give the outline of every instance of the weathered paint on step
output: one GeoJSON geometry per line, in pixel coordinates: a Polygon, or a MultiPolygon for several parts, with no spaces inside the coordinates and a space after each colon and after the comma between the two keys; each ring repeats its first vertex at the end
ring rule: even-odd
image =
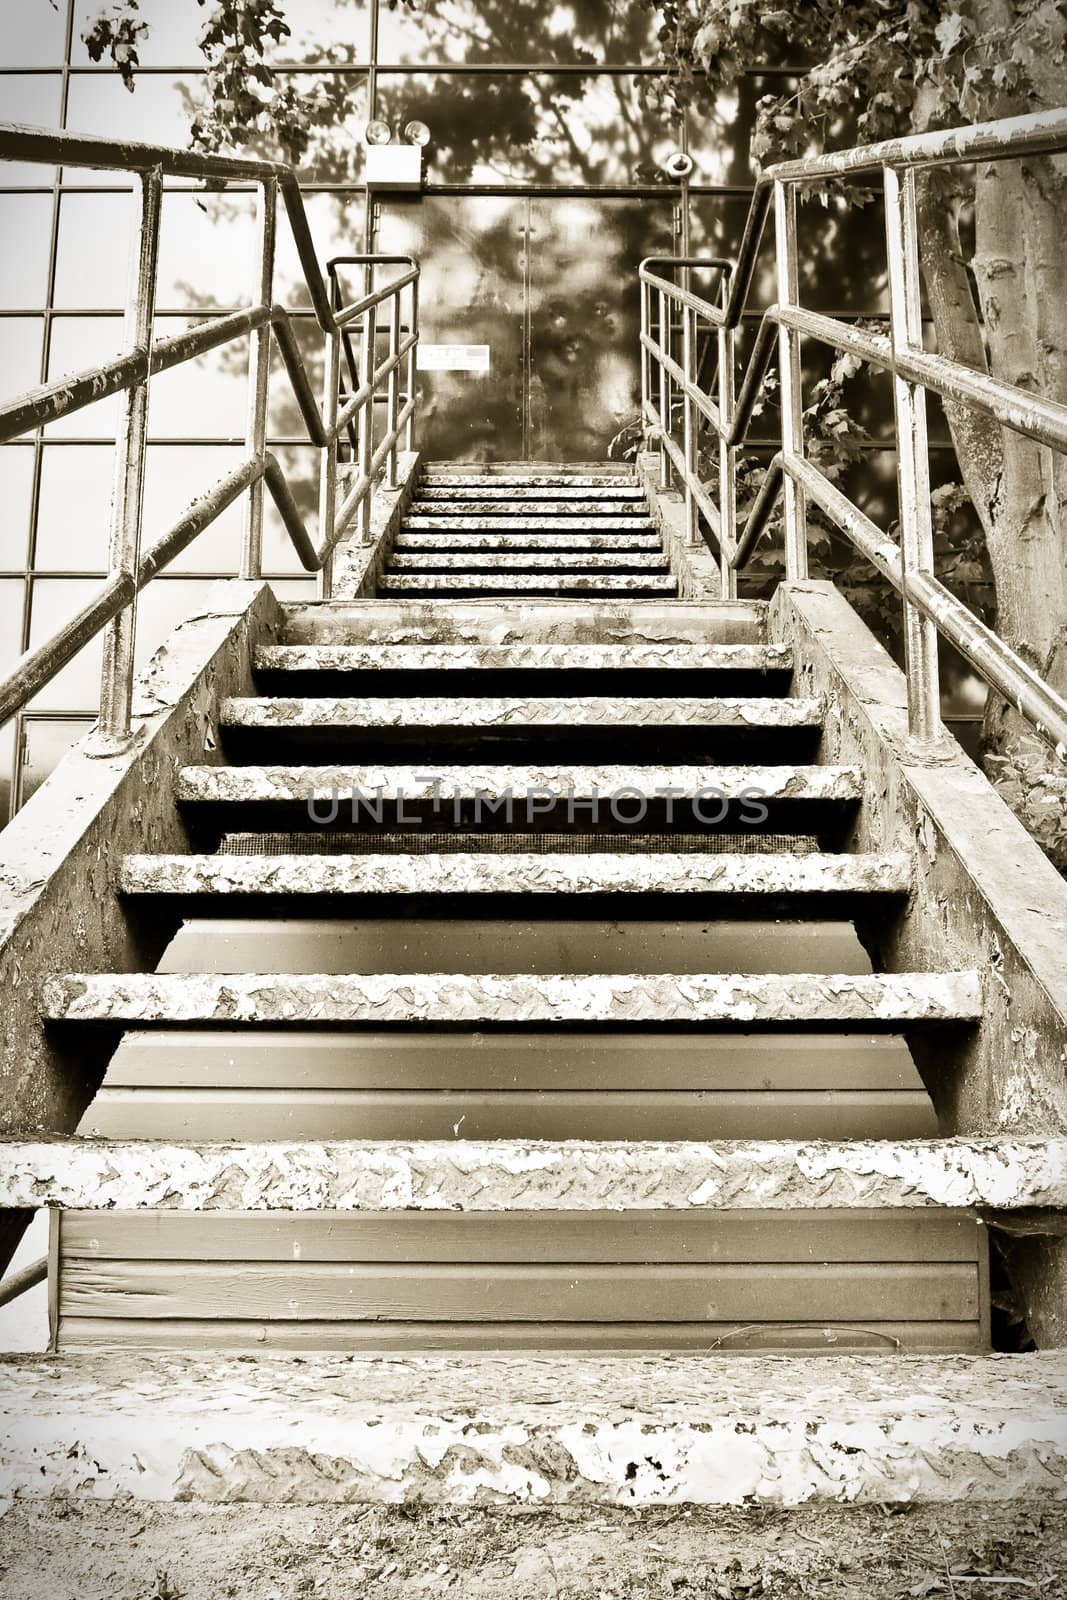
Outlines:
{"type": "Polygon", "coordinates": [[[433,530],[480,531],[484,532],[527,531],[532,533],[570,531],[594,533],[651,531],[653,525],[642,514],[591,516],[556,514],[504,515],[489,517],[456,513],[408,513],[402,525],[405,531],[433,530]]]}
{"type": "Polygon", "coordinates": [[[764,644],[704,644],[693,641],[664,643],[634,641],[624,644],[594,643],[540,643],[518,640],[508,643],[314,643],[259,646],[253,660],[257,671],[375,671],[478,670],[613,671],[624,670],[786,672],[792,669],[792,653],[787,646],[764,644]]]}
{"type": "Polygon", "coordinates": [[[662,553],[620,550],[564,552],[558,551],[543,553],[539,551],[505,552],[469,552],[453,554],[446,550],[424,551],[400,551],[390,557],[385,572],[386,582],[394,572],[559,572],[620,572],[629,571],[652,573],[668,570],[667,558],[662,553]]]}
{"type": "Polygon", "coordinates": [[[902,851],[885,855],[699,854],[495,854],[478,848],[477,834],[472,836],[470,852],[452,854],[310,855],[129,855],[124,858],[119,876],[120,891],[128,895],[206,895],[531,894],[659,894],[752,896],[905,895],[911,880],[911,858],[902,851]]]}
{"type": "Polygon", "coordinates": [[[86,1140],[0,1140],[0,1206],[14,1209],[53,1206],[83,1210],[277,1210],[543,1212],[684,1210],[989,1208],[998,1211],[1067,1208],[1067,1139],[1000,1136],[988,1139],[679,1142],[539,1141],[290,1141],[194,1143],[86,1140]]]}
{"type": "Polygon", "coordinates": [[[363,974],[75,974],[45,979],[40,1003],[45,1018],[70,1022],[175,1023],[316,1023],[455,1022],[508,1024],[554,1022],[625,1023],[731,1023],[748,1027],[770,1024],[858,1024],[978,1020],[982,1007],[982,981],[976,972],[848,974],[656,974],[542,975],[423,973],[363,974]]]}
{"type": "Polygon", "coordinates": [[[758,644],[767,638],[767,604],[757,601],[705,602],[592,597],[583,598],[461,599],[443,607],[434,601],[416,598],[289,603],[282,607],[285,626],[282,642],[293,645],[443,645],[577,645],[600,648],[604,646],[758,644]]]}
{"type": "Polygon", "coordinates": [[[575,552],[586,551],[637,551],[660,552],[663,548],[661,539],[655,533],[577,533],[565,534],[543,533],[531,534],[459,533],[442,531],[438,532],[401,532],[393,546],[394,553],[412,553],[422,551],[490,551],[513,552],[524,550],[538,552],[558,550],[575,552]]]}
{"type": "Polygon", "coordinates": [[[353,792],[387,801],[438,802],[447,805],[477,797],[490,801],[511,795],[520,803],[530,794],[567,804],[616,794],[623,790],[651,797],[670,792],[679,807],[694,797],[719,795],[743,798],[746,790],[768,801],[854,803],[862,794],[862,772],[858,766],[785,765],[715,766],[528,765],[440,766],[428,775],[422,765],[384,765],[198,766],[181,768],[176,781],[176,798],[186,802],[307,802],[312,799],[349,801],[353,792]]]}
{"type": "Polygon", "coordinates": [[[677,587],[674,576],[650,574],[635,575],[589,572],[585,574],[561,574],[551,577],[498,574],[484,574],[424,576],[408,574],[384,575],[380,581],[380,591],[384,596],[457,593],[522,594],[547,597],[569,593],[596,596],[613,593],[639,596],[674,595],[677,587]]]}
{"type": "Polygon", "coordinates": [[[605,495],[599,498],[541,498],[531,501],[520,495],[500,500],[488,499],[425,497],[420,494],[411,504],[405,520],[415,517],[449,518],[490,517],[518,517],[532,521],[536,518],[639,518],[648,519],[648,508],[643,498],[616,498],[605,495]]]}
{"type": "Polygon", "coordinates": [[[626,1355],[609,1357],[464,1354],[380,1359],[309,1354],[303,1359],[117,1353],[21,1358],[0,1369],[0,1481],[6,1494],[178,1501],[332,1504],[665,1505],[799,1506],[817,1502],[905,1504],[1018,1500],[1032,1506],[1067,1496],[1067,1360],[1058,1353],[994,1357],[840,1356],[829,1370],[819,1356],[626,1355]]]}
{"type": "Polygon", "coordinates": [[[248,728],[428,728],[451,727],[476,729],[552,727],[673,727],[691,731],[697,728],[815,728],[821,724],[824,708],[821,698],[730,697],[616,698],[437,698],[277,697],[227,697],[221,703],[220,720],[224,726],[248,728]]]}

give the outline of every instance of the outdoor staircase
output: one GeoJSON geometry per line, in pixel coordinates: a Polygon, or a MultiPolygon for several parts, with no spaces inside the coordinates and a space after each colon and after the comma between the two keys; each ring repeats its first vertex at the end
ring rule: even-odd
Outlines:
{"type": "Polygon", "coordinates": [[[466,470],[440,463],[423,473],[382,575],[379,591],[384,596],[444,597],[512,595],[544,596],[621,595],[632,597],[672,597],[678,590],[660,537],[652,521],[646,496],[628,467],[605,465],[581,472],[536,472],[478,467],[466,470]]]}
{"type": "MultiPolygon", "coordinates": [[[[9,1152],[0,1204],[51,1203],[51,1363],[0,1369],[0,1412],[15,1419],[0,1478],[45,1493],[129,1494],[150,1499],[700,1502],[953,1499],[1060,1493],[1067,1478],[1067,1383],[1056,1357],[990,1354],[989,1208],[1039,1208],[1064,1191],[1063,1150],[1054,1139],[945,1139],[917,1064],[964,1062],[990,1009],[988,974],[963,961],[884,959],[928,869],[906,831],[871,849],[888,788],[873,768],[838,755],[851,714],[754,601],[680,600],[629,475],[432,472],[424,475],[375,597],[265,607],[227,690],[192,694],[193,758],[172,763],[179,846],[120,848],[114,879],[130,928],[164,951],[152,970],[56,970],[38,989],[49,1037],[66,1060],[109,1061],[74,1140],[9,1152]],[[574,573],[529,565],[560,541],[583,563],[574,573]],[[588,565],[605,538],[612,570],[588,565]]],[[[875,704],[884,672],[847,607],[836,627],[875,704]]],[[[211,642],[236,637],[215,614],[197,624],[211,642]]]]}
{"type": "Polygon", "coordinates": [[[985,1230],[968,1210],[746,1206],[746,1195],[710,1215],[678,1207],[669,1171],[675,1141],[909,1140],[935,1137],[938,1125],[904,1036],[969,1027],[981,1010],[975,972],[877,972],[857,932],[889,917],[910,888],[909,857],[849,849],[864,783],[858,767],[818,764],[824,704],[793,689],[790,650],[765,642],[752,608],[631,601],[675,588],[641,492],[628,473],[465,474],[435,470],[423,478],[382,583],[383,600],[293,609],[284,639],[255,654],[256,695],[224,699],[218,721],[225,763],[181,769],[176,792],[198,850],[124,857],[119,885],[131,908],[175,930],[156,972],[59,975],[45,986],[45,1010],[56,1027],[122,1031],[82,1132],[121,1141],[382,1141],[365,1159],[419,1164],[435,1198],[371,1213],[324,1208],[58,1214],[55,1330],[58,1346],[373,1349],[492,1348],[979,1351],[990,1344],[985,1230]],[[474,1148],[493,1210],[464,1210],[474,1148]],[[605,1159],[593,1198],[578,1201],[579,1174],[605,1159]]]}

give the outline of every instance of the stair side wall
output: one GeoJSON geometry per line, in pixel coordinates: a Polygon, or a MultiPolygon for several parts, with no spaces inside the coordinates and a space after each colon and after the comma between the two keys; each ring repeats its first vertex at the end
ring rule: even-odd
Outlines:
{"type": "MultiPolygon", "coordinates": [[[[123,971],[151,968],[174,931],[166,919],[127,910],[116,893],[119,864],[130,850],[187,851],[191,841],[174,799],[176,775],[182,764],[219,761],[217,711],[223,696],[252,692],[251,656],[256,644],[272,642],[280,632],[281,611],[268,585],[225,581],[211,590],[204,610],[181,625],[158,650],[134,687],[135,742],[121,756],[93,757],[87,739],[78,743],[0,835],[0,1043],[0,1132],[11,1137],[71,1134],[100,1082],[113,1039],[102,1040],[99,1052],[88,1053],[84,1033],[76,1043],[46,1029],[40,1015],[41,984],[51,973],[64,970],[123,971]]],[[[28,1217],[8,1211],[0,1219],[0,1262],[7,1263],[28,1217]]]]}
{"type": "MultiPolygon", "coordinates": [[[[975,967],[984,977],[984,1020],[979,1030],[953,1039],[919,1031],[909,1041],[946,1133],[969,1136],[1062,1135],[1067,1123],[1067,885],[970,758],[949,735],[933,746],[919,747],[908,735],[906,679],[845,599],[827,582],[782,583],[770,612],[771,640],[794,645],[796,693],[827,695],[829,707],[820,761],[862,763],[867,790],[852,843],[857,850],[910,849],[914,859],[914,888],[905,906],[890,921],[858,927],[875,961],[889,971],[975,967]]],[[[998,1234],[1026,1302],[1031,1329],[1040,1347],[1067,1347],[1067,1243],[1060,1218],[1034,1218],[1029,1225],[1035,1232],[1019,1240],[998,1234]]]]}

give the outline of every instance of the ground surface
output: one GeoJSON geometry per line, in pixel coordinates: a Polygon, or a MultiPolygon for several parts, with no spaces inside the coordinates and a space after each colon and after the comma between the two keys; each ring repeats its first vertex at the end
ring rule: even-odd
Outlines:
{"type": "Polygon", "coordinates": [[[957,1600],[1024,1600],[1028,1594],[1061,1600],[1067,1598],[1067,1507],[814,1508],[797,1511],[646,1510],[514,1511],[427,1509],[127,1505],[102,1502],[23,1502],[0,1519],[0,1594],[7,1600],[251,1600],[405,1600],[446,1591],[460,1600],[710,1600],[898,1600],[935,1595],[957,1600]]]}

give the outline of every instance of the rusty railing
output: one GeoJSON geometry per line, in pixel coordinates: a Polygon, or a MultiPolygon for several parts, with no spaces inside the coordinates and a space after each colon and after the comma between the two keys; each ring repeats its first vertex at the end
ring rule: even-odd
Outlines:
{"type": "Polygon", "coordinates": [[[923,349],[915,176],[920,168],[1067,152],[1066,109],[861,147],[772,166],[758,179],[736,262],[721,258],[649,257],[640,267],[642,419],[647,438],[658,443],[663,488],[677,475],[685,496],[688,540],[698,542],[703,515],[718,555],[723,598],[736,595],[736,573],[746,564],[782,493],[786,579],[801,580],[808,575],[807,504],[817,506],[902,596],[910,730],[918,739],[933,739],[940,729],[937,633],[950,640],[987,684],[1017,708],[1039,735],[1067,755],[1067,702],[938,580],[934,568],[926,409],[926,391],[980,408],[1002,425],[1067,453],[1067,406],[923,349]],[[803,418],[801,338],[850,353],[893,376],[901,542],[897,544],[807,458],[803,418]],[[797,231],[797,189],[860,174],[883,177],[889,298],[889,335],[870,332],[800,306],[797,231]],[[776,345],[780,377],[781,437],[742,529],[737,526],[736,463],[776,345]],[[749,297],[763,230],[773,206],[777,301],[764,311],[743,381],[736,393],[734,339],[749,297]],[[716,435],[719,459],[718,501],[700,480],[697,445],[701,418],[716,435]],[[716,334],[716,396],[702,386],[697,362],[701,324],[716,334]],[[713,299],[692,292],[692,275],[704,269],[716,273],[713,299]]]}
{"type": "Polygon", "coordinates": [[[398,447],[413,448],[415,348],[418,340],[418,266],[410,256],[340,256],[328,264],[331,292],[321,273],[296,176],[286,164],[194,152],[0,123],[0,161],[17,161],[135,173],[136,225],[124,354],[88,370],[44,384],[0,407],[0,443],[47,424],[118,392],[126,396],[117,441],[109,552],[110,576],[100,592],[51,638],[23,656],[0,685],[0,724],[18,711],[97,634],[104,633],[98,744],[101,749],[121,748],[130,738],[137,594],[240,497],[246,495],[240,577],[261,577],[264,484],[304,569],[319,574],[321,593],[330,595],[332,553],[355,517],[359,540],[368,538],[370,495],[381,471],[387,486],[395,487],[398,447]],[[176,523],[146,550],[142,548],[142,509],[150,377],[245,337],[250,339],[246,459],[188,506],[176,523]],[[173,338],[154,338],[163,179],[169,177],[203,180],[218,188],[232,182],[255,183],[258,197],[257,248],[252,303],[247,309],[214,317],[173,338]],[[308,530],[285,473],[265,442],[272,339],[276,342],[310,439],[319,449],[317,543],[308,530]],[[277,204],[281,196],[326,352],[321,411],[287,312],[274,301],[277,204]],[[339,267],[357,266],[365,291],[355,301],[344,302],[339,267]],[[354,444],[355,467],[340,499],[339,455],[346,437],[354,444]],[[342,351],[354,362],[353,335],[358,335],[359,359],[350,393],[341,393],[342,351]],[[387,307],[388,351],[377,360],[378,307],[387,307]],[[385,404],[384,431],[375,443],[374,406],[385,404]],[[377,268],[401,268],[385,286],[374,286],[377,268]],[[408,390],[399,389],[403,367],[408,390]]]}

